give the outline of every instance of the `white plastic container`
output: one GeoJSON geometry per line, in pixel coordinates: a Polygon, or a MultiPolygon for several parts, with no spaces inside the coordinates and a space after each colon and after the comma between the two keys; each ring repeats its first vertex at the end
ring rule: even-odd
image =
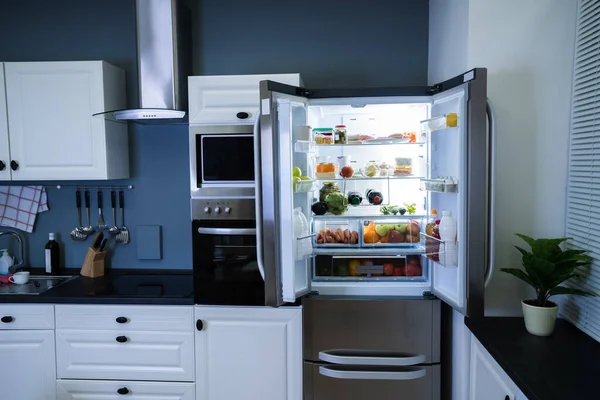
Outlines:
{"type": "Polygon", "coordinates": [[[306,217],[303,213],[300,207],[294,208],[294,234],[296,239],[301,238],[304,239],[297,240],[296,246],[297,260],[302,260],[306,258],[312,254],[312,242],[310,237],[307,236],[310,234],[310,226],[306,217]]]}
{"type": "Polygon", "coordinates": [[[457,233],[457,226],[456,221],[452,216],[452,212],[448,210],[442,210],[442,217],[440,221],[439,228],[440,239],[444,242],[440,247],[440,263],[445,266],[457,266],[458,262],[458,257],[456,241],[457,233]]]}
{"type": "Polygon", "coordinates": [[[9,268],[13,266],[14,264],[14,259],[8,253],[7,249],[3,249],[1,250],[3,253],[1,258],[0,256],[0,275],[4,275],[9,274],[9,268]]]}

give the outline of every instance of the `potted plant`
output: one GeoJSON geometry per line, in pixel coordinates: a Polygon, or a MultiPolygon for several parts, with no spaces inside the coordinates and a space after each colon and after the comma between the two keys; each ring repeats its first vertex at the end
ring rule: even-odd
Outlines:
{"type": "Polygon", "coordinates": [[[558,305],[548,300],[552,296],[566,294],[589,296],[596,296],[589,292],[558,285],[571,278],[580,277],[575,273],[577,268],[589,266],[592,260],[590,256],[586,255],[587,250],[568,249],[564,250],[560,247],[561,243],[566,242],[569,238],[541,239],[534,239],[525,235],[516,234],[530,246],[531,251],[515,246],[522,255],[522,263],[524,270],[504,267],[501,271],[511,274],[527,283],[535,289],[537,295],[536,299],[522,300],[522,306],[526,328],[529,333],[539,336],[549,336],[553,332],[558,309],[558,305]]]}

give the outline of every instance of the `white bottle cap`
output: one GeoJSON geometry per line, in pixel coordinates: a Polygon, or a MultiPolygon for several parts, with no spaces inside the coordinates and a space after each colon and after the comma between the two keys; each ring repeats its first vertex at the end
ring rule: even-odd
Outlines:
{"type": "Polygon", "coordinates": [[[55,240],[55,233],[49,233],[49,240],[55,240]]]}

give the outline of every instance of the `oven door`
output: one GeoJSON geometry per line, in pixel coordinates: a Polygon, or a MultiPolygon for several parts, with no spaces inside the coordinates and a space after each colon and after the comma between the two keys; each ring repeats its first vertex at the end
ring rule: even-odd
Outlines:
{"type": "Polygon", "coordinates": [[[241,125],[237,126],[190,126],[190,174],[191,194],[192,198],[211,196],[254,196],[254,149],[253,126],[249,125],[241,125]]]}
{"type": "Polygon", "coordinates": [[[192,224],[193,228],[193,266],[195,303],[205,305],[265,305],[264,282],[257,263],[256,242],[256,224],[254,220],[217,221],[203,220],[194,220],[192,224]]]}

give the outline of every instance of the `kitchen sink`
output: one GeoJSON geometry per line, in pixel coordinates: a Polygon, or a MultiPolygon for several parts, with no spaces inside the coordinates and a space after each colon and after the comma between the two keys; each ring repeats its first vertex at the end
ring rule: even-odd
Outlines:
{"type": "Polygon", "coordinates": [[[35,275],[31,275],[28,283],[20,285],[14,284],[0,284],[0,295],[38,295],[78,277],[76,276],[63,276],[35,275]]]}

